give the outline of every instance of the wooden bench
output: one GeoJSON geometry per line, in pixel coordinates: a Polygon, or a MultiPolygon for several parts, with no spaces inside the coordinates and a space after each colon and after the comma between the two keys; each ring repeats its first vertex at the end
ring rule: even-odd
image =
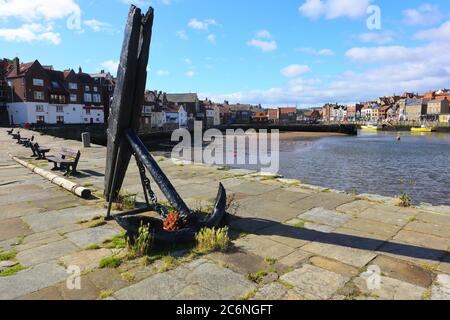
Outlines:
{"type": "Polygon", "coordinates": [[[18,139],[18,143],[24,145],[26,147],[28,147],[28,144],[34,140],[34,136],[30,137],[32,138],[22,138],[18,139]]]}
{"type": "Polygon", "coordinates": [[[51,170],[56,170],[61,169],[66,171],[65,175],[72,175],[77,173],[76,169],[81,156],[81,152],[76,150],[66,148],[62,148],[57,156],[48,156],[46,157],[48,161],[53,163],[55,167],[51,170]]]}
{"type": "Polygon", "coordinates": [[[34,141],[34,137],[33,135],[30,139],[26,139],[23,143],[24,147],[29,148],[30,146],[34,141]]]}
{"type": "Polygon", "coordinates": [[[46,152],[47,154],[50,150],[51,149],[43,146],[41,146],[37,143],[35,143],[34,146],[34,151],[32,152],[36,153],[37,159],[40,160],[46,160],[46,152]]]}
{"type": "Polygon", "coordinates": [[[18,133],[12,134],[12,139],[14,140],[18,140],[16,139],[20,138],[20,131],[16,132],[18,133]]]}

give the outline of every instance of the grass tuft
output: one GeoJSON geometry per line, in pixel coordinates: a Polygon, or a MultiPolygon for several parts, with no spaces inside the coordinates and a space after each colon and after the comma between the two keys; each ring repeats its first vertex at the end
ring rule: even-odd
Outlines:
{"type": "Polygon", "coordinates": [[[114,269],[120,266],[122,262],[122,259],[116,256],[113,256],[102,259],[99,263],[99,268],[103,269],[105,268],[114,269]]]}
{"type": "Polygon", "coordinates": [[[8,251],[10,252],[0,253],[0,261],[14,260],[18,252],[16,251],[8,251]]]}
{"type": "Polygon", "coordinates": [[[10,268],[6,269],[2,271],[0,271],[0,277],[5,277],[14,275],[21,271],[27,269],[20,264],[18,264],[10,268]]]}
{"type": "Polygon", "coordinates": [[[228,227],[224,227],[226,228],[221,228],[217,229],[213,228],[212,229],[206,228],[202,229],[196,236],[197,246],[196,250],[200,253],[205,254],[218,251],[222,252],[226,252],[230,245],[230,240],[228,234],[228,227]]]}
{"type": "Polygon", "coordinates": [[[150,230],[150,224],[146,225],[144,225],[141,221],[141,225],[139,229],[139,233],[132,243],[128,240],[128,246],[130,253],[130,255],[134,257],[134,258],[141,257],[147,254],[149,250],[151,243],[152,240],[150,230]]]}

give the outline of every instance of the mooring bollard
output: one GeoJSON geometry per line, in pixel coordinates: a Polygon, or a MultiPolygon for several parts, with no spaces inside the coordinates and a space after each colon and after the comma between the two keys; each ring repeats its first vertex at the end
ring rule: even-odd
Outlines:
{"type": "Polygon", "coordinates": [[[91,147],[91,143],[90,141],[91,137],[89,132],[84,132],[86,133],[82,133],[82,143],[84,148],[89,148],[91,147]]]}

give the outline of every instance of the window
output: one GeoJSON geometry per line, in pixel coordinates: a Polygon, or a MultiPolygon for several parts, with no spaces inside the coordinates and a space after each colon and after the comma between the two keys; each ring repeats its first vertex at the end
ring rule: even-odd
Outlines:
{"type": "Polygon", "coordinates": [[[37,100],[44,100],[44,92],[40,91],[35,91],[34,94],[34,99],[37,100]]]}
{"type": "Polygon", "coordinates": [[[70,97],[70,101],[72,102],[76,102],[77,100],[77,95],[75,94],[71,94],[70,97]]]}
{"type": "Polygon", "coordinates": [[[63,106],[56,106],[56,112],[61,113],[65,112],[64,111],[63,106]]]}
{"type": "Polygon", "coordinates": [[[56,81],[52,81],[51,84],[53,88],[60,88],[60,86],[58,82],[56,81]]]}
{"type": "Polygon", "coordinates": [[[42,105],[36,105],[36,112],[44,112],[44,106],[42,105]]]}
{"type": "Polygon", "coordinates": [[[42,79],[33,78],[33,85],[36,86],[44,86],[44,80],[42,79]]]}
{"type": "Polygon", "coordinates": [[[93,102],[96,103],[100,103],[101,101],[100,95],[98,94],[93,94],[93,102]]]}
{"type": "Polygon", "coordinates": [[[37,116],[36,118],[36,122],[39,123],[45,123],[45,117],[43,116],[37,116]]]}
{"type": "Polygon", "coordinates": [[[90,86],[86,85],[85,87],[85,91],[88,92],[90,91],[90,86]]]}
{"type": "Polygon", "coordinates": [[[91,110],[90,109],[86,109],[86,115],[90,115],[91,114],[91,110]]]}
{"type": "Polygon", "coordinates": [[[64,116],[57,116],[56,119],[57,124],[64,124],[64,116]]]}
{"type": "Polygon", "coordinates": [[[84,97],[84,102],[88,102],[88,103],[92,102],[92,95],[90,94],[86,94],[85,92],[84,97]]]}
{"type": "Polygon", "coordinates": [[[98,87],[96,86],[94,86],[93,89],[94,92],[98,92],[98,87]]]}
{"type": "Polygon", "coordinates": [[[69,83],[69,89],[72,90],[77,90],[78,88],[77,83],[69,83]]]}
{"type": "Polygon", "coordinates": [[[111,91],[109,92],[113,91],[113,86],[111,85],[108,86],[108,91],[111,91]]]}

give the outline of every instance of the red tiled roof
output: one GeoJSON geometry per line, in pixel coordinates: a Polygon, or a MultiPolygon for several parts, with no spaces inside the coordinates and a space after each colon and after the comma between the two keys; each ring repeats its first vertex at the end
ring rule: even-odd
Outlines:
{"type": "Polygon", "coordinates": [[[296,113],[297,111],[297,109],[295,108],[279,108],[280,112],[280,114],[296,113]]]}

